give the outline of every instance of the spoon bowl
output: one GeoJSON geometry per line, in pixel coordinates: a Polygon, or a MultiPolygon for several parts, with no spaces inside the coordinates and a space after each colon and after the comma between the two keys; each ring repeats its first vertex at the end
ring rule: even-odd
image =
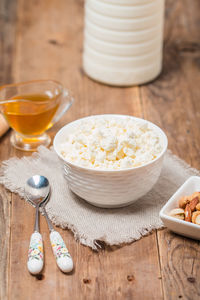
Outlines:
{"type": "Polygon", "coordinates": [[[27,198],[34,206],[40,205],[43,202],[48,198],[48,194],[50,193],[50,186],[49,182],[47,178],[41,175],[34,175],[28,179],[25,185],[25,190],[27,198]]]}

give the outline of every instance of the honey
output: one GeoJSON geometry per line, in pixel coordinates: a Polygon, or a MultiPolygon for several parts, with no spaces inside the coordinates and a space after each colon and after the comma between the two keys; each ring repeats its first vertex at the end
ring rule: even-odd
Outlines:
{"type": "Polygon", "coordinates": [[[29,136],[38,135],[43,133],[53,125],[51,122],[58,108],[59,104],[58,99],[60,95],[51,95],[51,93],[45,93],[43,94],[30,94],[18,95],[14,96],[7,101],[1,104],[1,110],[11,127],[17,132],[23,135],[29,136]]]}

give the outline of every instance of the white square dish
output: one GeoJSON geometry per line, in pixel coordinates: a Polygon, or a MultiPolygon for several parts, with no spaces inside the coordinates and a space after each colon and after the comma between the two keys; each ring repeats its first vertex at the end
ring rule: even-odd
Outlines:
{"type": "Polygon", "coordinates": [[[197,191],[200,191],[200,177],[196,176],[192,176],[181,186],[162,208],[159,215],[165,226],[167,227],[174,232],[187,237],[195,239],[200,240],[200,225],[197,225],[183,220],[177,219],[171,216],[169,216],[169,212],[173,209],[178,207],[178,203],[179,199],[183,196],[189,195],[197,191]]]}

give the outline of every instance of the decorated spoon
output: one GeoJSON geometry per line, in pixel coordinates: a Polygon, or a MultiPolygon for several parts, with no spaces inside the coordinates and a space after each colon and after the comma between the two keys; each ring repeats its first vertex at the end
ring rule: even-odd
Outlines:
{"type": "MultiPolygon", "coordinates": [[[[53,252],[58,266],[63,272],[68,272],[72,271],[73,267],[73,261],[60,234],[56,231],[55,231],[51,222],[46,212],[45,207],[46,202],[49,200],[50,194],[50,187],[48,179],[45,177],[40,175],[36,175],[32,177],[33,179],[34,177],[35,184],[35,188],[34,186],[29,184],[29,181],[31,181],[31,178],[27,181],[26,188],[26,190],[28,194],[28,198],[31,199],[31,194],[33,199],[34,198],[35,198],[37,193],[37,197],[41,197],[40,189],[37,184],[37,180],[42,182],[46,185],[42,187],[46,189],[46,197],[43,198],[43,201],[40,202],[39,206],[43,205],[42,206],[43,212],[46,218],[46,219],[50,233],[50,239],[52,247],[53,252]],[[35,190],[32,189],[34,188],[35,190]]],[[[40,253],[40,257],[43,264],[43,257],[42,253],[40,253]]],[[[40,238],[39,242],[41,245],[42,238],[40,238]]],[[[43,189],[43,195],[45,195],[45,191],[43,189]]],[[[37,234],[39,233],[39,228],[36,229],[38,229],[37,234]]],[[[28,264],[28,268],[29,270],[29,265],[28,264]]],[[[28,250],[30,251],[32,248],[28,250]]],[[[37,210],[37,205],[36,208],[37,210]]],[[[28,262],[29,264],[29,259],[28,262]]]]}
{"type": "Polygon", "coordinates": [[[30,201],[36,208],[35,223],[34,227],[34,231],[32,235],[31,236],[29,248],[28,255],[27,267],[30,273],[35,274],[33,275],[40,273],[43,268],[44,263],[43,260],[43,244],[42,237],[39,231],[39,207],[42,202],[47,198],[50,191],[50,188],[48,180],[47,181],[45,177],[39,175],[35,175],[33,176],[27,180],[25,187],[26,196],[29,202],[30,201]]]}

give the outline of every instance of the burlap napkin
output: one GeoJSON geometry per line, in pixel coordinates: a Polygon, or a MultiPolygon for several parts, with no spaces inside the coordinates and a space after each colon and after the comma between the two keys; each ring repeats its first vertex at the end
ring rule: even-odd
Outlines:
{"type": "Polygon", "coordinates": [[[49,150],[44,147],[40,147],[37,153],[33,154],[32,157],[25,157],[21,159],[13,158],[3,163],[0,172],[0,182],[10,190],[19,194],[24,198],[24,182],[31,176],[35,174],[40,174],[48,177],[52,188],[52,196],[46,207],[47,211],[51,220],[57,225],[62,227],[71,229],[74,234],[76,240],[85,245],[97,249],[99,240],[111,245],[118,245],[122,243],[129,243],[139,239],[149,233],[154,229],[160,228],[163,226],[159,216],[159,212],[161,208],[182,183],[191,175],[199,175],[198,171],[192,168],[168,151],[166,155],[161,175],[157,183],[151,191],[132,205],[124,208],[112,209],[107,209],[97,208],[87,203],[69,191],[66,181],[63,176],[62,165],[53,150],[49,150]]]}

